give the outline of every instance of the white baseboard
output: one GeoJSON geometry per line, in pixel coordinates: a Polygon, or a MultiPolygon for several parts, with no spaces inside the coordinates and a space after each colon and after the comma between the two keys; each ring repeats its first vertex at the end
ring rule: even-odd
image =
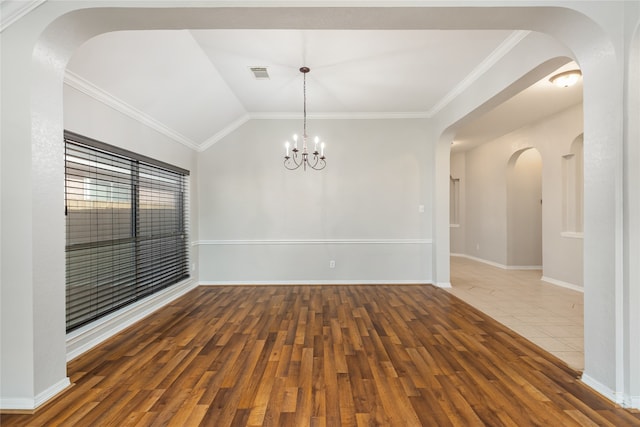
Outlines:
{"type": "Polygon", "coordinates": [[[275,286],[282,285],[292,286],[297,285],[432,285],[433,281],[426,281],[422,279],[418,279],[416,280],[315,280],[285,281],[200,281],[200,286],[267,286],[271,285],[275,286]]]}
{"type": "Polygon", "coordinates": [[[434,285],[440,288],[452,288],[452,286],[450,282],[438,282],[434,285]]]}
{"type": "Polygon", "coordinates": [[[544,276],[542,276],[541,280],[550,284],[570,289],[576,291],[584,293],[584,288],[580,286],[576,285],[566,282],[554,279],[544,276]]]}
{"type": "Polygon", "coordinates": [[[0,410],[5,411],[23,411],[28,412],[33,411],[63,391],[71,385],[69,378],[65,377],[42,392],[36,395],[33,399],[29,398],[0,398],[0,410]]]}
{"type": "Polygon", "coordinates": [[[57,383],[53,385],[37,395],[36,394],[35,401],[35,409],[48,401],[63,391],[71,385],[69,378],[66,377],[57,383]]]}
{"type": "Polygon", "coordinates": [[[487,260],[469,255],[465,254],[458,253],[454,254],[452,252],[451,256],[453,256],[470,259],[471,260],[479,262],[499,268],[503,269],[507,269],[507,266],[500,264],[496,262],[487,260]]]}
{"type": "Polygon", "coordinates": [[[601,395],[617,404],[624,406],[625,401],[623,393],[619,392],[616,392],[583,372],[581,379],[582,382],[601,395]]]}
{"type": "Polygon", "coordinates": [[[508,270],[542,270],[544,266],[540,265],[519,265],[514,266],[506,266],[507,271],[508,270]]]}
{"type": "Polygon", "coordinates": [[[501,264],[496,262],[480,258],[465,254],[457,253],[451,253],[450,255],[452,256],[466,258],[475,261],[490,265],[501,269],[508,270],[542,270],[542,265],[521,265],[513,266],[501,264]]]}
{"type": "MultiPolygon", "coordinates": [[[[543,266],[508,266],[504,265],[491,261],[471,256],[466,254],[456,253],[450,253],[451,256],[466,258],[475,261],[490,265],[495,267],[507,270],[542,270],[543,266]]],[[[583,287],[573,284],[544,276],[542,276],[540,280],[550,284],[570,289],[576,291],[584,293],[583,287]]]]}
{"type": "Polygon", "coordinates": [[[92,348],[138,321],[193,289],[197,286],[197,282],[193,280],[187,280],[161,291],[94,322],[67,334],[66,346],[67,350],[67,361],[71,360],[92,348]]]}
{"type": "Polygon", "coordinates": [[[640,396],[635,396],[627,395],[622,392],[617,392],[599,382],[588,375],[583,373],[581,380],[583,383],[606,398],[623,407],[631,409],[640,409],[640,396]]]}
{"type": "Polygon", "coordinates": [[[0,410],[5,411],[24,411],[26,412],[35,410],[35,399],[25,398],[0,398],[0,410]]]}

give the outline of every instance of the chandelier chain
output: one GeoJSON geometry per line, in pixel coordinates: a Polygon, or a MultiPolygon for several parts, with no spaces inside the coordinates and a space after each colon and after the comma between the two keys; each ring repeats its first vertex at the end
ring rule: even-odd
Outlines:
{"type": "Polygon", "coordinates": [[[306,94],[306,73],[303,73],[303,133],[304,131],[303,137],[306,143],[307,133],[307,120],[306,99],[307,101],[306,94]]]}

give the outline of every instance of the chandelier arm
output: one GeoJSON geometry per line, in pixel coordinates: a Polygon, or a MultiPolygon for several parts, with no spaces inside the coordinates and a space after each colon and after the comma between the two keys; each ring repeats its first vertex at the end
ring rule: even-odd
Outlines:
{"type": "Polygon", "coordinates": [[[324,160],[320,160],[322,161],[317,162],[312,165],[311,164],[309,165],[312,169],[317,170],[321,170],[325,168],[326,166],[326,161],[324,160]]]}
{"type": "Polygon", "coordinates": [[[294,135],[294,147],[292,151],[292,156],[289,156],[289,143],[286,144],[286,154],[284,162],[285,169],[294,170],[302,167],[306,172],[307,166],[315,170],[320,170],[326,168],[326,162],[324,154],[324,141],[321,145],[322,148],[320,154],[317,149],[318,139],[316,136],[315,144],[313,152],[308,152],[307,139],[307,112],[306,103],[307,99],[306,88],[306,74],[311,70],[305,66],[299,70],[303,75],[303,124],[302,147],[300,151],[297,147],[298,136],[294,135]],[[314,157],[311,160],[309,157],[310,155],[314,157]]]}
{"type": "Polygon", "coordinates": [[[297,163],[290,158],[284,160],[284,165],[286,169],[291,170],[295,170],[297,169],[302,165],[297,163]],[[291,165],[293,164],[294,166],[291,165]]]}
{"type": "Polygon", "coordinates": [[[285,168],[289,170],[295,170],[299,168],[304,163],[301,158],[298,162],[299,157],[298,156],[298,151],[294,149],[292,157],[289,157],[285,156],[284,163],[285,168]]]}
{"type": "Polygon", "coordinates": [[[314,155],[314,161],[313,163],[309,162],[309,167],[310,167],[315,170],[320,170],[324,169],[326,165],[326,161],[324,157],[320,157],[316,155],[314,155]]]}

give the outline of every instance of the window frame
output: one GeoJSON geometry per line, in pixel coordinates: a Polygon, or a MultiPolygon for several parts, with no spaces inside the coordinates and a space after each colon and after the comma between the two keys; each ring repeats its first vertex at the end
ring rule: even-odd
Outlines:
{"type": "Polygon", "coordinates": [[[65,160],[65,185],[66,327],[69,332],[189,278],[189,171],[170,164],[66,130],[64,134],[65,160]]]}

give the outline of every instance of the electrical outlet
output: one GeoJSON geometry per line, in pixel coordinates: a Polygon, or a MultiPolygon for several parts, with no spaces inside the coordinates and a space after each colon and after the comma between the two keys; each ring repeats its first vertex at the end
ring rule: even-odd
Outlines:
{"type": "Polygon", "coordinates": [[[335,268],[335,260],[330,260],[329,263],[329,268],[333,268],[331,269],[335,268]]]}

